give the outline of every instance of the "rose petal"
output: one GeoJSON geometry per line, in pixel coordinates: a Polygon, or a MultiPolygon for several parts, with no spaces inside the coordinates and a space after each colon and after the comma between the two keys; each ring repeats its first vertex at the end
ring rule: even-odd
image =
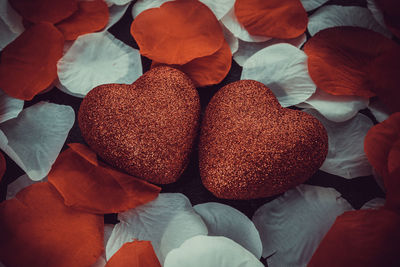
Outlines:
{"type": "Polygon", "coordinates": [[[228,29],[220,22],[221,27],[222,27],[225,40],[228,43],[231,50],[232,55],[233,54],[238,50],[239,46],[239,39],[232,34],[229,29],[228,29]]]}
{"type": "Polygon", "coordinates": [[[74,124],[75,116],[73,109],[69,106],[55,104],[43,102],[40,102],[23,110],[18,117],[7,121],[0,125],[0,148],[22,168],[32,180],[40,180],[47,175],[62,148],[70,130],[74,124]]]}
{"type": "Polygon", "coordinates": [[[307,35],[303,34],[298,37],[291,39],[271,39],[267,41],[263,42],[247,42],[240,40],[239,41],[239,48],[237,52],[233,55],[235,61],[241,66],[243,66],[246,60],[259,51],[269,46],[281,43],[287,43],[299,48],[306,42],[306,36],[307,35]]]}
{"type": "Polygon", "coordinates": [[[250,35],[248,31],[244,28],[244,26],[240,24],[236,17],[235,12],[233,7],[221,20],[221,21],[226,28],[235,36],[240,39],[244,41],[251,42],[263,42],[268,40],[272,38],[269,37],[261,36],[256,36],[250,35]]]}
{"type": "Polygon", "coordinates": [[[106,266],[109,267],[125,267],[123,266],[130,267],[161,267],[150,241],[135,241],[129,242],[124,244],[109,260],[106,266]]]}
{"type": "Polygon", "coordinates": [[[320,266],[386,266],[391,267],[400,266],[400,262],[398,246],[398,241],[400,238],[400,218],[399,214],[383,209],[371,210],[349,211],[338,217],[330,230],[326,235],[308,265],[309,267],[320,266]]]}
{"type": "Polygon", "coordinates": [[[84,97],[90,90],[99,85],[110,83],[118,83],[131,84],[142,75],[141,59],[138,50],[132,48],[117,39],[111,34],[106,32],[87,34],[79,37],[68,51],[60,60],[57,65],[59,81],[63,85],[65,89],[59,88],[65,92],[75,96],[84,97]]]}
{"type": "Polygon", "coordinates": [[[386,25],[384,21],[384,17],[382,12],[378,6],[376,4],[375,0],[367,0],[367,7],[371,12],[375,19],[382,27],[386,28],[386,25]]]}
{"type": "Polygon", "coordinates": [[[160,191],[159,187],[150,184],[144,181],[112,169],[102,164],[93,164],[94,161],[91,155],[82,156],[86,148],[89,153],[95,154],[84,145],[80,144],[73,144],[70,149],[65,151],[60,154],[48,175],[49,182],[58,190],[63,197],[66,205],[83,211],[101,214],[122,212],[135,207],[146,203],[155,199],[160,191]],[[75,186],[79,183],[79,187],[75,186]]]}
{"type": "Polygon", "coordinates": [[[137,0],[135,4],[133,5],[132,10],[132,16],[134,19],[141,13],[146,10],[153,8],[157,8],[161,6],[163,4],[167,2],[174,1],[172,0],[137,0]]]}
{"type": "Polygon", "coordinates": [[[107,24],[103,30],[107,30],[113,26],[115,24],[122,18],[129,6],[129,4],[124,4],[126,5],[114,5],[110,7],[109,8],[109,20],[107,24]]]}
{"type": "Polygon", "coordinates": [[[215,15],[218,20],[222,19],[233,7],[235,2],[235,0],[217,0],[219,1],[211,0],[199,0],[203,3],[209,7],[215,15]]]}
{"type": "Polygon", "coordinates": [[[207,6],[196,0],[179,0],[171,2],[166,2],[159,8],[150,9],[143,12],[135,18],[131,26],[131,33],[139,46],[141,54],[153,60],[161,63],[182,65],[196,58],[207,56],[214,54],[223,44],[224,39],[220,25],[212,12],[207,6]]]}
{"type": "Polygon", "coordinates": [[[371,83],[368,78],[367,69],[372,60],[379,55],[388,51],[399,49],[399,47],[396,43],[380,34],[370,30],[357,27],[342,26],[326,29],[319,32],[308,41],[304,46],[304,50],[308,56],[308,65],[310,76],[319,88],[333,95],[356,95],[366,97],[370,97],[376,95],[371,90],[371,83]]]}
{"type": "MultiPolygon", "coordinates": [[[[179,69],[189,76],[194,83],[196,87],[201,87],[220,83],[226,76],[231,68],[232,56],[230,48],[227,42],[224,42],[223,46],[215,53],[209,56],[197,58],[183,65],[170,65],[173,67],[179,69]]],[[[153,67],[159,66],[161,64],[153,61],[152,66],[153,67]]]]}
{"type": "Polygon", "coordinates": [[[343,177],[343,178],[350,179],[362,176],[367,176],[372,174],[372,169],[364,152],[364,138],[368,131],[373,125],[372,121],[365,115],[358,113],[356,116],[349,120],[344,122],[333,122],[326,119],[317,111],[312,109],[307,109],[302,111],[304,111],[314,116],[323,124],[327,131],[328,135],[328,153],[326,158],[320,169],[328,173],[343,177]]]}
{"type": "Polygon", "coordinates": [[[389,117],[391,113],[388,109],[386,105],[385,105],[380,101],[376,99],[374,99],[369,103],[368,108],[371,112],[375,118],[378,122],[381,122],[385,120],[389,117]]]}
{"type": "Polygon", "coordinates": [[[0,260],[7,266],[89,266],[95,262],[102,252],[103,232],[103,217],[79,212],[65,207],[61,197],[53,187],[46,182],[32,185],[19,192],[15,198],[0,203],[0,227],[2,231],[0,238],[0,260]]]}
{"type": "Polygon", "coordinates": [[[329,1],[330,0],[300,0],[304,8],[307,12],[317,8],[329,1]]]}
{"type": "Polygon", "coordinates": [[[6,198],[7,200],[15,197],[17,194],[19,192],[25,188],[36,183],[43,181],[47,181],[47,180],[46,176],[44,179],[38,181],[34,181],[31,179],[30,179],[28,175],[24,174],[11,183],[7,185],[7,193],[6,198]]]}
{"type": "Polygon", "coordinates": [[[381,198],[375,198],[365,203],[361,208],[361,210],[372,209],[378,210],[379,209],[384,206],[385,202],[385,199],[381,198]]]}
{"type": "Polygon", "coordinates": [[[368,160],[377,172],[383,179],[386,185],[386,180],[388,173],[388,157],[391,150],[396,141],[400,139],[400,112],[393,114],[386,120],[372,127],[368,132],[365,138],[364,147],[365,153],[368,159],[368,160]]]}
{"type": "MultiPolygon", "coordinates": [[[[399,137],[396,142],[392,145],[391,149],[388,155],[388,170],[389,174],[391,174],[400,168],[400,134],[399,137]]],[[[400,177],[396,178],[399,179],[400,179],[400,177]]]]}
{"type": "Polygon", "coordinates": [[[263,244],[263,257],[267,257],[268,266],[305,266],[318,246],[319,243],[334,222],[337,216],[348,210],[352,210],[351,205],[334,189],[308,185],[304,184],[288,191],[282,196],[270,202],[265,204],[256,211],[253,217],[253,221],[260,233],[263,244]]]}
{"type": "Polygon", "coordinates": [[[315,109],[322,115],[327,119],[334,122],[342,122],[348,120],[352,118],[361,110],[367,107],[370,99],[366,98],[357,96],[346,96],[332,95],[327,93],[321,89],[317,88],[316,92],[309,98],[304,102],[306,105],[301,104],[297,106],[309,108],[310,107],[315,109]]]}
{"type": "Polygon", "coordinates": [[[106,2],[109,6],[114,5],[125,5],[130,3],[131,2],[133,1],[131,0],[106,0],[106,2]]]}
{"type": "Polygon", "coordinates": [[[13,97],[24,100],[31,100],[37,94],[45,89],[54,81],[57,76],[56,63],[61,58],[64,41],[62,35],[53,25],[46,23],[39,23],[31,27],[24,32],[16,39],[11,43],[2,51],[0,67],[0,87],[4,92],[13,97]]]}
{"type": "Polygon", "coordinates": [[[79,36],[85,34],[94,32],[103,29],[107,25],[109,18],[108,5],[102,0],[96,0],[92,1],[78,1],[78,10],[71,16],[60,22],[56,25],[58,29],[62,32],[66,40],[75,40],[79,36]]]}
{"type": "Polygon", "coordinates": [[[22,23],[22,17],[12,8],[7,0],[0,0],[0,31],[2,34],[0,40],[0,51],[10,43],[16,39],[25,29],[22,23]]]}
{"type": "Polygon", "coordinates": [[[178,248],[171,251],[167,256],[164,267],[189,266],[194,267],[214,266],[223,267],[261,267],[264,265],[256,259],[254,255],[235,242],[227,238],[218,236],[206,236],[198,235],[187,240],[178,248]]]}
{"type": "Polygon", "coordinates": [[[261,82],[270,88],[282,106],[285,107],[297,104],[302,102],[309,98],[316,90],[316,86],[308,75],[307,66],[307,56],[299,49],[291,45],[284,43],[273,45],[261,50],[248,59],[243,66],[243,70],[241,76],[241,80],[249,79],[261,82]]]}
{"type": "Polygon", "coordinates": [[[392,33],[398,38],[400,38],[400,11],[397,0],[376,0],[377,5],[382,11],[384,17],[384,21],[387,26],[392,33]]]}
{"type": "MultiPolygon", "coordinates": [[[[114,226],[113,224],[105,224],[104,227],[104,249],[110,237],[113,230],[114,226]]],[[[106,257],[105,255],[105,251],[103,251],[103,253],[98,259],[91,267],[105,267],[107,263],[106,257]]]]}
{"type": "Polygon", "coordinates": [[[6,170],[6,161],[4,157],[3,153],[0,152],[0,183],[6,170]]]}
{"type": "Polygon", "coordinates": [[[337,26],[355,26],[364,28],[369,29],[382,34],[389,38],[391,37],[391,33],[386,29],[381,26],[374,18],[371,12],[366,8],[355,6],[348,6],[330,5],[322,7],[310,16],[308,26],[308,30],[311,36],[315,35],[318,32],[325,29],[337,26]]]}
{"type": "Polygon", "coordinates": [[[251,0],[236,0],[234,8],[235,10],[235,14],[238,20],[250,34],[254,35],[271,37],[276,38],[288,39],[297,37],[306,31],[308,21],[307,14],[300,1],[294,0],[271,0],[267,1],[251,0]]]}
{"type": "Polygon", "coordinates": [[[6,94],[1,90],[0,91],[0,123],[1,123],[14,118],[18,116],[18,114],[22,111],[24,103],[22,100],[11,97],[6,94]]]}
{"type": "Polygon", "coordinates": [[[77,9],[77,0],[59,0],[55,1],[51,0],[9,0],[10,3],[15,10],[25,19],[31,22],[35,23],[44,22],[48,22],[53,24],[58,22],[72,15],[77,9]]]}
{"type": "Polygon", "coordinates": [[[223,236],[231,239],[242,246],[246,249],[254,254],[257,259],[261,258],[262,250],[262,245],[260,236],[252,221],[245,215],[236,209],[226,205],[214,202],[207,202],[209,203],[199,204],[193,207],[196,212],[201,216],[208,229],[208,236],[223,236]]]}
{"type": "Polygon", "coordinates": [[[180,246],[188,238],[198,235],[206,235],[208,232],[206,226],[200,217],[193,209],[189,200],[183,194],[177,193],[163,193],[155,200],[149,203],[119,214],[118,218],[121,222],[116,225],[111,236],[106,248],[106,254],[108,259],[125,243],[134,239],[151,241],[158,258],[162,264],[169,251],[180,246]]]}

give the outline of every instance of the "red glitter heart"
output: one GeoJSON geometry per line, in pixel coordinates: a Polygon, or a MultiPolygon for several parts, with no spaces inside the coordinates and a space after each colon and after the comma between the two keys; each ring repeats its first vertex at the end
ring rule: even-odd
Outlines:
{"type": "Polygon", "coordinates": [[[136,177],[158,184],[165,184],[175,182],[179,177],[185,168],[197,133],[200,109],[199,96],[191,80],[181,71],[166,66],[155,68],[147,72],[131,85],[115,84],[101,85],[90,91],[83,100],[79,110],[78,119],[82,134],[89,146],[101,157],[110,164],[123,170],[136,177]]]}
{"type": "Polygon", "coordinates": [[[315,173],[322,164],[327,154],[328,146],[328,137],[325,129],[319,121],[310,115],[301,111],[282,108],[273,93],[261,83],[249,80],[242,80],[228,85],[219,90],[214,96],[207,107],[201,130],[199,150],[199,161],[200,173],[204,186],[217,197],[231,199],[250,199],[270,196],[281,193],[303,182],[315,173]]]}

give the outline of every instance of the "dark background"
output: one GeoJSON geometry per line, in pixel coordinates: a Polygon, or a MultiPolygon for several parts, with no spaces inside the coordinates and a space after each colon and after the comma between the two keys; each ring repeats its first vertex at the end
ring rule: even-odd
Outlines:
{"type": "MultiPolygon", "coordinates": [[[[231,206],[241,211],[251,218],[256,209],[265,203],[277,197],[277,196],[267,198],[251,200],[229,200],[219,199],[212,195],[202,184],[198,169],[198,157],[197,140],[191,157],[190,163],[180,179],[175,183],[167,185],[162,185],[162,192],[179,192],[185,194],[190,200],[193,205],[206,202],[220,202],[231,206]]],[[[306,183],[308,184],[335,188],[354,208],[358,209],[366,202],[376,197],[384,197],[384,194],[377,184],[372,176],[360,177],[350,180],[320,171],[317,171],[306,183]]],[[[37,96],[31,101],[26,101],[24,107],[25,108],[41,101],[48,101],[48,102],[72,106],[77,116],[82,99],[64,93],[56,88],[52,90],[37,96]]],[[[205,108],[215,92],[225,85],[240,79],[242,68],[232,60],[232,66],[230,71],[226,78],[219,84],[212,86],[198,88],[202,108],[201,115],[203,115],[205,108]]],[[[137,45],[130,33],[130,26],[132,21],[131,12],[131,7],[135,1],[133,1],[123,17],[119,22],[109,29],[114,36],[128,45],[138,49],[137,45]]],[[[7,170],[0,184],[0,201],[4,200],[6,195],[7,185],[25,173],[6,155],[7,170]]],[[[85,143],[81,135],[76,119],[67,139],[66,144],[76,142],[81,143],[85,143]]],[[[334,4],[350,6],[361,6],[366,7],[366,0],[331,0],[324,5],[334,4]]],[[[118,223],[116,214],[109,214],[105,216],[105,223],[118,223]]],[[[143,72],[149,70],[151,62],[148,58],[142,57],[143,72]]],[[[368,116],[376,123],[375,117],[367,110],[363,110],[362,113],[368,116]]],[[[63,150],[67,148],[65,144],[63,150]]],[[[310,15],[314,12],[307,13],[310,15]]]]}

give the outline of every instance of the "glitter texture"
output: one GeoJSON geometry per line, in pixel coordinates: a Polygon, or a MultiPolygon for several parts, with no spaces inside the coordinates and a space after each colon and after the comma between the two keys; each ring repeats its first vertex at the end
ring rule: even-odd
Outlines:
{"type": "Polygon", "coordinates": [[[217,197],[231,199],[250,199],[270,196],[281,193],[303,182],[315,173],[322,164],[327,154],[328,146],[328,137],[325,129],[319,121],[310,115],[300,111],[282,108],[270,89],[257,81],[243,80],[226,85],[216,93],[208,105],[202,124],[199,149],[199,161],[200,173],[204,186],[217,197]]]}
{"type": "Polygon", "coordinates": [[[91,90],[83,100],[79,110],[78,119],[82,134],[89,146],[95,151],[106,161],[136,177],[158,184],[174,183],[179,177],[185,168],[197,133],[200,109],[199,96],[191,80],[181,71],[168,67],[163,66],[150,70],[142,76],[132,85],[114,84],[101,85],[91,90]]]}

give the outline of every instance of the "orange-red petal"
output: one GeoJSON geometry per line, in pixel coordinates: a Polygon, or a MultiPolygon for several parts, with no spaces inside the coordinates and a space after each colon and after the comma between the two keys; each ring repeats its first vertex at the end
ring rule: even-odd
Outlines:
{"type": "Polygon", "coordinates": [[[70,144],[71,148],[65,151],[60,154],[48,175],[48,179],[57,189],[63,197],[66,205],[81,210],[99,214],[116,213],[124,211],[146,203],[155,199],[160,191],[160,188],[145,181],[136,178],[113,169],[99,162],[95,159],[92,151],[83,144],[70,144]]]}
{"type": "Polygon", "coordinates": [[[349,211],[338,217],[333,225],[322,241],[309,262],[308,267],[316,267],[325,266],[323,267],[344,266],[360,267],[369,266],[380,266],[393,267],[400,266],[399,246],[400,234],[400,215],[386,209],[374,210],[369,210],[349,211]]]}
{"type": "Polygon", "coordinates": [[[373,97],[375,94],[372,90],[368,75],[369,64],[378,56],[389,51],[395,50],[398,46],[396,43],[380,34],[370,30],[356,27],[343,26],[325,29],[319,32],[310,39],[305,45],[304,50],[308,57],[308,65],[310,76],[319,88],[333,95],[356,95],[366,97],[373,97]]]}
{"type": "Polygon", "coordinates": [[[18,38],[8,45],[2,52],[0,66],[0,88],[9,95],[15,98],[26,100],[30,100],[36,95],[50,86],[57,76],[57,62],[62,56],[64,43],[64,39],[61,33],[52,25],[48,23],[40,23],[34,25],[21,34],[18,38]]]}
{"type": "Polygon", "coordinates": [[[236,0],[234,8],[235,14],[238,20],[251,35],[263,36],[276,38],[287,39],[294,38],[299,36],[306,31],[308,20],[307,14],[302,4],[299,0],[236,0]]]}
{"type": "Polygon", "coordinates": [[[72,15],[77,9],[77,0],[9,0],[10,3],[15,10],[25,19],[30,21],[34,23],[45,22],[56,23],[72,15]]]}
{"type": "Polygon", "coordinates": [[[385,23],[386,25],[393,34],[398,38],[400,38],[400,14],[399,1],[397,0],[375,0],[376,3],[381,10],[383,14],[385,23]]]}
{"type": "Polygon", "coordinates": [[[161,267],[157,257],[150,241],[135,241],[129,242],[124,244],[110,259],[105,266],[107,267],[161,267]]]}
{"type": "Polygon", "coordinates": [[[0,152],[0,183],[6,170],[6,163],[5,158],[3,154],[3,153],[0,152]]]}
{"type": "Polygon", "coordinates": [[[223,46],[224,38],[220,24],[210,9],[198,0],[178,0],[170,2],[166,2],[158,8],[149,9],[141,13],[136,17],[131,26],[131,33],[139,46],[141,54],[157,62],[168,64],[177,64],[182,65],[196,58],[212,55],[223,46]]]}
{"type": "Polygon", "coordinates": [[[96,0],[92,1],[82,1],[78,2],[78,9],[73,15],[62,21],[56,25],[58,29],[62,32],[66,40],[75,40],[79,36],[83,34],[91,33],[103,29],[107,25],[109,17],[109,12],[107,4],[102,0],[96,0]]]}
{"type": "Polygon", "coordinates": [[[103,242],[104,220],[102,216],[79,212],[65,206],[61,197],[51,184],[46,182],[32,185],[19,192],[15,198],[0,203],[0,261],[7,266],[47,266],[52,267],[89,266],[94,263],[103,251],[103,242]]]}
{"type": "MultiPolygon", "coordinates": [[[[201,87],[220,83],[224,79],[228,73],[231,67],[232,59],[232,54],[229,46],[227,42],[224,42],[223,46],[215,53],[212,55],[195,59],[183,65],[170,65],[173,67],[179,69],[185,73],[191,78],[194,83],[196,87],[201,87]]],[[[163,64],[152,61],[152,67],[153,67],[163,64]]]]}

